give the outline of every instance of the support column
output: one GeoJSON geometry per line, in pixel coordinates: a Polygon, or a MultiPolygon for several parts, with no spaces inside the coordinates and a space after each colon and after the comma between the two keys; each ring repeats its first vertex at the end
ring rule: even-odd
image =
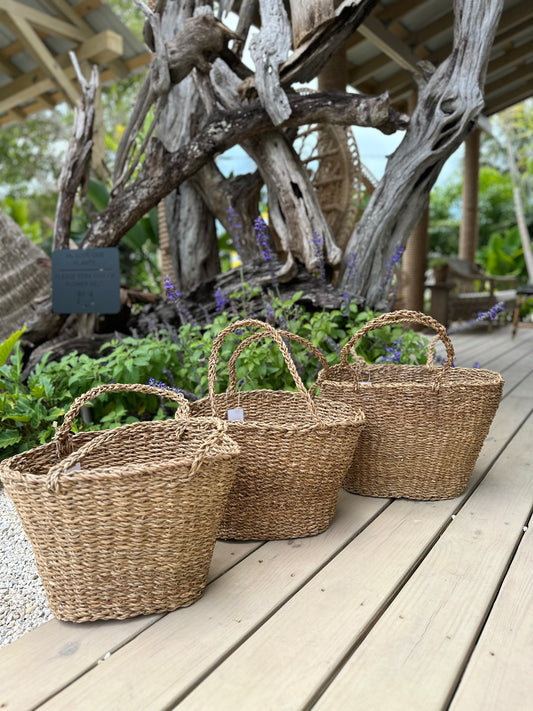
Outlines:
{"type": "Polygon", "coordinates": [[[459,240],[459,258],[474,264],[478,240],[478,209],[479,175],[480,131],[476,127],[465,140],[464,171],[464,177],[462,197],[462,215],[459,240]]]}
{"type": "MultiPolygon", "coordinates": [[[[407,240],[406,247],[402,259],[402,276],[401,293],[402,299],[401,308],[419,311],[424,311],[424,295],[425,273],[427,265],[427,257],[429,241],[428,235],[429,211],[427,206],[419,222],[407,240]]],[[[413,113],[416,106],[416,92],[413,91],[409,98],[409,114],[413,113]]]]}
{"type": "Polygon", "coordinates": [[[331,56],[331,58],[318,77],[318,87],[319,91],[326,91],[332,89],[337,89],[344,92],[348,83],[348,77],[347,64],[344,47],[331,56]]]}
{"type": "Polygon", "coordinates": [[[427,265],[427,257],[429,242],[428,235],[429,209],[426,208],[419,222],[409,237],[402,258],[402,279],[403,283],[401,288],[403,299],[401,307],[412,310],[423,311],[424,306],[425,273],[427,265]]]}

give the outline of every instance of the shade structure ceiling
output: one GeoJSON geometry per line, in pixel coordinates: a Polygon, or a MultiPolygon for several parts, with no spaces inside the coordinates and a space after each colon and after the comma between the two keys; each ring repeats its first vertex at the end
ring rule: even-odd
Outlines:
{"type": "Polygon", "coordinates": [[[133,35],[102,0],[4,0],[0,0],[0,125],[25,118],[36,111],[53,107],[65,101],[75,104],[80,92],[73,65],[69,56],[70,50],[76,54],[83,69],[84,63],[98,64],[100,70],[100,81],[104,83],[118,77],[123,77],[149,63],[151,56],[142,42],[133,35]]]}
{"type": "MultiPolygon", "coordinates": [[[[412,76],[418,62],[425,60],[437,66],[452,52],[454,15],[452,0],[380,0],[361,28],[347,42],[345,49],[348,66],[348,82],[359,91],[373,95],[388,90],[393,104],[402,109],[406,108],[408,95],[417,87],[412,76]]],[[[505,0],[488,65],[484,96],[485,102],[484,114],[489,116],[533,96],[533,0],[505,0]]]]}
{"type": "MultiPolygon", "coordinates": [[[[74,51],[80,61],[99,64],[102,83],[125,76],[149,63],[151,56],[141,40],[133,35],[102,0],[0,0],[0,125],[22,119],[35,112],[64,102],[75,103],[80,92],[68,51],[74,51]]],[[[388,91],[395,106],[405,111],[409,95],[417,87],[412,75],[421,59],[439,65],[453,50],[453,2],[449,0],[380,0],[365,22],[345,45],[349,84],[357,90],[369,94],[377,94],[388,91]]],[[[488,67],[485,91],[485,115],[492,115],[531,96],[533,92],[533,0],[505,0],[488,67]]],[[[238,7],[239,3],[227,1],[221,5],[238,7]]]]}

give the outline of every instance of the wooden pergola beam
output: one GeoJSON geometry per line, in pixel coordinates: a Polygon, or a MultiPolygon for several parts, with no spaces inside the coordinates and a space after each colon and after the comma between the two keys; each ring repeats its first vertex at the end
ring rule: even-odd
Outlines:
{"type": "Polygon", "coordinates": [[[6,58],[0,54],[0,70],[10,77],[15,78],[21,75],[23,73],[19,69],[6,58]]]}
{"type": "Polygon", "coordinates": [[[18,15],[8,14],[9,22],[14,27],[17,34],[25,44],[28,50],[49,76],[59,87],[68,101],[74,106],[79,98],[79,93],[54,57],[29,23],[24,17],[18,15]]]}
{"type": "Polygon", "coordinates": [[[69,22],[66,22],[46,13],[41,12],[14,0],[2,0],[0,7],[0,12],[8,15],[13,22],[16,19],[24,21],[32,26],[40,28],[55,36],[76,42],[82,42],[85,38],[79,28],[69,22]]]}
{"type": "Polygon", "coordinates": [[[531,95],[531,86],[525,86],[523,90],[517,93],[516,89],[502,94],[491,106],[491,114],[497,113],[530,97],[531,95]]]}
{"type": "MultiPolygon", "coordinates": [[[[48,92],[53,91],[56,87],[56,82],[45,70],[40,69],[22,76],[0,89],[0,115],[27,101],[48,92]]],[[[92,37],[77,48],[76,54],[80,62],[85,59],[91,59],[95,61],[99,58],[113,55],[117,56],[122,53],[122,37],[114,32],[107,30],[92,37]]],[[[54,58],[54,62],[68,81],[75,78],[75,72],[67,53],[54,58]]]]}
{"type": "Polygon", "coordinates": [[[391,59],[399,66],[410,71],[417,71],[417,64],[420,60],[409,48],[404,42],[386,28],[384,24],[371,14],[358,29],[358,32],[380,49],[380,51],[391,59]]]}
{"type": "MultiPolygon", "coordinates": [[[[55,106],[63,101],[62,94],[54,89],[50,80],[44,79],[50,82],[50,88],[47,93],[41,94],[35,97],[28,97],[29,104],[19,107],[26,117],[38,111],[48,108],[48,104],[55,106]]],[[[129,59],[125,61],[128,71],[132,72],[139,68],[148,64],[151,58],[150,52],[129,59]]],[[[12,110],[6,113],[0,114],[0,126],[9,124],[17,118],[12,110]]],[[[108,69],[102,72],[100,76],[100,80],[102,84],[113,79],[116,76],[112,70],[108,69]]],[[[16,100],[12,105],[17,106],[16,100]]],[[[0,97],[2,91],[0,88],[0,97]]],[[[68,74],[71,71],[67,70],[68,74]]]]}
{"type": "MultiPolygon", "coordinates": [[[[68,4],[65,0],[47,0],[49,4],[53,5],[61,15],[67,19],[73,24],[77,26],[84,36],[85,41],[96,34],[89,24],[78,14],[77,9],[68,4]]],[[[123,78],[128,75],[129,71],[125,63],[120,58],[115,58],[106,63],[112,68],[117,77],[123,78]]]]}

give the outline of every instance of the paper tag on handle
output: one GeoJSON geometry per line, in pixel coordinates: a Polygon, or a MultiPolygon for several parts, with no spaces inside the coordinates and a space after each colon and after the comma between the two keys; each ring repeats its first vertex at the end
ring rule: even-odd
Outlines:
{"type": "Polygon", "coordinates": [[[227,410],[227,417],[228,421],[244,421],[244,415],[243,408],[236,408],[232,409],[227,410]]]}
{"type": "Polygon", "coordinates": [[[80,470],[81,470],[81,467],[80,462],[78,462],[73,466],[71,467],[63,473],[67,474],[73,471],[80,470]]]}

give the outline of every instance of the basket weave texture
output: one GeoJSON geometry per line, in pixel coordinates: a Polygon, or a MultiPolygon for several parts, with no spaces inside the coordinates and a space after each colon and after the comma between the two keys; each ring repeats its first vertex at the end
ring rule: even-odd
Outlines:
{"type": "Polygon", "coordinates": [[[37,566],[52,612],[58,619],[79,622],[101,619],[118,619],[172,610],[193,603],[201,594],[206,582],[217,533],[236,469],[239,447],[225,434],[226,424],[215,418],[189,418],[187,401],[177,392],[143,385],[113,384],[94,388],[73,402],[57,435],[56,441],[10,458],[0,464],[0,477],[8,494],[13,501],[34,551],[37,566]],[[70,427],[81,407],[99,394],[124,390],[153,394],[180,402],[175,420],[133,423],[108,431],[70,435],[70,427]]]}
{"type": "Polygon", "coordinates": [[[314,401],[302,382],[282,336],[302,343],[326,365],[323,355],[307,341],[288,332],[280,332],[258,320],[245,320],[234,323],[219,333],[213,344],[209,362],[209,398],[191,404],[191,413],[201,415],[209,413],[225,419],[229,409],[243,408],[244,421],[228,422],[228,432],[241,450],[235,483],[231,491],[218,536],[225,539],[258,540],[291,538],[317,534],[328,528],[335,513],[339,490],[353,455],[357,440],[365,421],[363,413],[341,402],[314,401]],[[273,338],[279,348],[297,387],[298,392],[260,390],[236,392],[235,362],[242,349],[252,342],[265,337],[273,338]],[[225,393],[215,394],[216,367],[220,348],[225,338],[234,331],[250,326],[261,328],[261,332],[246,341],[233,353],[229,368],[229,387],[225,393]]]}
{"type": "Polygon", "coordinates": [[[348,402],[366,412],[367,424],[359,439],[357,449],[343,485],[350,492],[369,496],[432,500],[454,498],[465,490],[500,401],[504,381],[500,374],[484,369],[455,368],[453,347],[444,327],[432,318],[415,311],[402,310],[381,315],[366,324],[350,339],[341,351],[341,363],[321,372],[318,379],[321,397],[329,400],[348,402]],[[403,322],[414,322],[434,329],[446,347],[447,358],[442,368],[433,367],[433,342],[428,347],[428,366],[386,364],[367,365],[358,357],[353,365],[348,363],[348,355],[365,334],[374,329],[403,322]]]}

